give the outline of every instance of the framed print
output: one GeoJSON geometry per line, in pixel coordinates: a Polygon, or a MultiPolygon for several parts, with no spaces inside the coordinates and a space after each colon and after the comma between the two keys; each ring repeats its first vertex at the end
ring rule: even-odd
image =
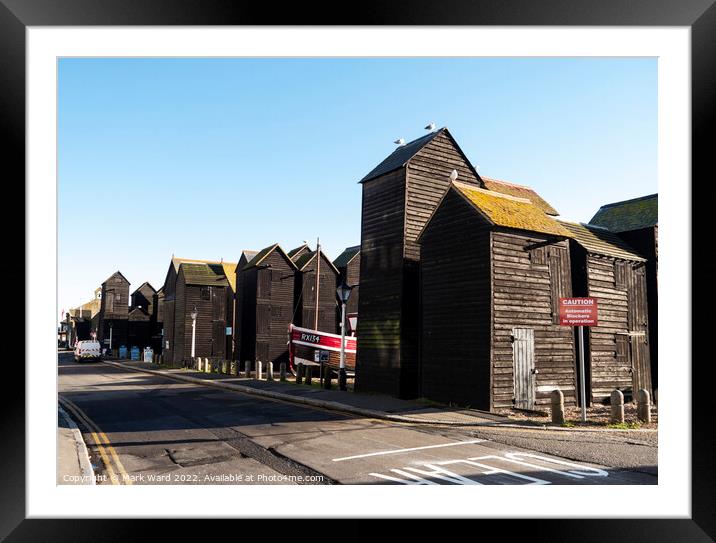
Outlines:
{"type": "Polygon", "coordinates": [[[1,535],[9,541],[138,537],[129,518],[305,519],[305,525],[329,518],[352,522],[355,537],[372,533],[372,518],[487,519],[521,529],[540,540],[714,540],[712,442],[708,356],[692,365],[692,351],[705,340],[692,332],[692,291],[713,274],[709,261],[692,267],[692,252],[704,229],[692,227],[692,202],[710,202],[696,176],[704,175],[711,122],[716,11],[710,0],[666,3],[519,2],[364,4],[348,19],[318,5],[283,11],[216,1],[185,4],[0,0],[0,99],[10,178],[25,180],[25,301],[25,344],[8,333],[7,396],[3,421],[1,535]]]}

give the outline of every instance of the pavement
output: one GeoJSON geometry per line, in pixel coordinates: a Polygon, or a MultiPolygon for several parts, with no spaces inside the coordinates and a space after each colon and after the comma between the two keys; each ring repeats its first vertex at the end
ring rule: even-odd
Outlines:
{"type": "Polygon", "coordinates": [[[62,407],[58,407],[58,423],[57,446],[58,453],[57,462],[57,477],[56,484],[83,485],[94,485],[95,481],[90,458],[81,434],[76,424],[62,407]]]}
{"type": "Polygon", "coordinates": [[[135,362],[75,364],[69,355],[59,355],[60,399],[76,413],[91,454],[103,460],[97,464],[98,484],[636,484],[657,484],[657,438],[638,432],[588,432],[514,426],[507,418],[473,410],[448,410],[383,396],[358,394],[307,386],[180,370],[158,370],[156,365],[135,362]]]}

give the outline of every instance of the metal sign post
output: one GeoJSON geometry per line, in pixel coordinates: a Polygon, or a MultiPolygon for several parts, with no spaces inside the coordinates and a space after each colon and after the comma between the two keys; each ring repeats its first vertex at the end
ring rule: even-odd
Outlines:
{"type": "Polygon", "coordinates": [[[586,297],[582,298],[559,298],[559,324],[563,326],[576,326],[578,330],[579,360],[580,386],[581,410],[581,416],[582,422],[586,422],[587,418],[586,409],[587,402],[586,395],[585,355],[584,338],[584,326],[598,326],[598,308],[597,299],[592,297],[586,297]]]}

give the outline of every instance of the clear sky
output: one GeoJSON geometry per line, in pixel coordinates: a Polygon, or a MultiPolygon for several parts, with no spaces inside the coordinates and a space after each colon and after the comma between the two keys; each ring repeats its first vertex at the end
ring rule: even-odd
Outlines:
{"type": "Polygon", "coordinates": [[[94,289],[118,269],[130,280],[132,290],[148,280],[156,289],[162,286],[171,256],[237,262],[242,249],[259,249],[278,241],[287,251],[307,239],[313,247],[317,236],[332,259],[346,246],[360,244],[361,189],[357,182],[396,147],[392,142],[402,136],[407,142],[425,134],[423,127],[431,121],[448,128],[480,174],[532,186],[566,218],[586,222],[602,204],[657,192],[657,62],[655,58],[394,59],[61,59],[59,63],[58,130],[59,247],[59,308],[66,310],[90,299],[94,289]]]}

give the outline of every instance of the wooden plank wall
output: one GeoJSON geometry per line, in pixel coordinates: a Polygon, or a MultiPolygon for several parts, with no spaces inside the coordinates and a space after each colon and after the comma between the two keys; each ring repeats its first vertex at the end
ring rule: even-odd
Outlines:
{"type": "MultiPolygon", "coordinates": [[[[348,264],[345,269],[345,280],[348,285],[359,285],[360,279],[360,254],[357,254],[348,264]]],[[[355,286],[352,290],[349,300],[346,306],[346,310],[347,314],[358,312],[360,286],[355,286]]]]}
{"type": "Polygon", "coordinates": [[[473,183],[481,187],[482,183],[477,179],[469,166],[444,132],[437,136],[414,156],[410,160],[408,165],[405,228],[405,258],[412,260],[420,260],[420,249],[416,241],[417,237],[450,184],[449,176],[454,168],[458,171],[458,180],[467,183],[473,183]]]}
{"type": "Polygon", "coordinates": [[[278,251],[274,251],[261,263],[272,267],[256,270],[256,298],[255,326],[253,330],[255,339],[255,356],[249,360],[272,361],[276,369],[282,361],[288,363],[287,341],[288,337],[288,325],[292,322],[294,306],[294,289],[295,271],[278,251]]]}
{"type": "Polygon", "coordinates": [[[238,302],[237,312],[239,316],[238,325],[238,348],[239,354],[238,358],[243,366],[244,362],[248,360],[255,360],[256,334],[256,305],[257,269],[252,268],[248,270],[242,270],[237,280],[238,302]]]}
{"type": "MultiPolygon", "coordinates": [[[[320,271],[319,330],[330,333],[339,333],[338,328],[336,286],[339,277],[334,270],[326,256],[322,252],[320,271]]],[[[316,276],[315,271],[316,265],[315,258],[307,267],[308,272],[296,272],[296,287],[294,296],[296,302],[294,324],[303,327],[313,329],[315,324],[315,288],[316,276]]]]}
{"type": "Polygon", "coordinates": [[[513,328],[534,328],[536,380],[536,405],[548,405],[550,401],[550,387],[558,387],[563,391],[566,405],[576,405],[575,360],[573,330],[569,327],[561,327],[558,323],[557,296],[568,297],[572,294],[568,243],[538,234],[500,229],[493,231],[491,240],[493,293],[492,298],[492,409],[512,407],[514,395],[513,352],[511,338],[513,328]],[[529,250],[528,247],[550,241],[548,245],[529,250]]]}
{"type": "Polygon", "coordinates": [[[364,183],[362,198],[360,270],[361,293],[358,309],[359,314],[357,335],[360,339],[357,354],[355,387],[357,391],[379,392],[400,396],[400,360],[403,269],[403,247],[405,192],[405,171],[401,169],[364,183]]]}
{"type": "Polygon", "coordinates": [[[446,403],[452,402],[486,410],[490,408],[490,359],[489,352],[490,332],[490,235],[489,224],[478,216],[472,208],[459,196],[452,192],[446,196],[441,208],[436,212],[421,241],[422,342],[421,349],[420,396],[446,403]]]}

